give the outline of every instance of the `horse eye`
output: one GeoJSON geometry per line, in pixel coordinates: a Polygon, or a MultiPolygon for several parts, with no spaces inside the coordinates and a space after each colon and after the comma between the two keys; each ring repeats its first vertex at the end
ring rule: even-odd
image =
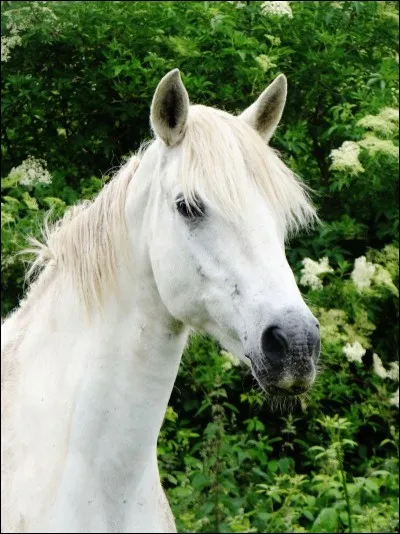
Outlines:
{"type": "Polygon", "coordinates": [[[204,215],[204,205],[200,202],[196,201],[196,204],[188,204],[183,198],[179,198],[176,202],[177,209],[180,214],[184,217],[190,219],[199,218],[204,215]]]}

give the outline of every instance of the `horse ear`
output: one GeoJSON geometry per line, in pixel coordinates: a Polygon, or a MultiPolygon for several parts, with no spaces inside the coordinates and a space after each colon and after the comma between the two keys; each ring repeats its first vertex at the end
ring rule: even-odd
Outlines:
{"type": "Polygon", "coordinates": [[[278,125],[282,115],[286,100],[287,90],[287,81],[285,75],[280,74],[264,91],[255,102],[244,111],[240,116],[262,136],[268,143],[278,125]]]}
{"type": "Polygon", "coordinates": [[[153,97],[150,116],[151,125],[156,135],[162,139],[167,146],[173,146],[181,140],[184,134],[189,110],[189,99],[188,94],[181,80],[179,69],[174,69],[164,76],[159,83],[153,97]]]}

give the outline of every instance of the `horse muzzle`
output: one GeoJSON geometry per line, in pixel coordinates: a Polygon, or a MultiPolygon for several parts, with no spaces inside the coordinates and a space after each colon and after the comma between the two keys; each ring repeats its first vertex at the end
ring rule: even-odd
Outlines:
{"type": "Polygon", "coordinates": [[[299,317],[292,313],[288,313],[281,322],[276,321],[263,330],[261,337],[259,350],[246,354],[251,362],[253,374],[264,391],[273,396],[287,396],[298,395],[307,391],[314,382],[316,375],[316,366],[320,353],[320,339],[319,324],[314,317],[307,318],[299,317]]]}

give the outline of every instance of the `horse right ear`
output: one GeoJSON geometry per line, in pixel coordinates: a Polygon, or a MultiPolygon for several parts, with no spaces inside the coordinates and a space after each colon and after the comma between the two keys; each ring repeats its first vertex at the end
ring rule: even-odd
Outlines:
{"type": "Polygon", "coordinates": [[[284,75],[280,74],[264,91],[255,102],[242,113],[240,117],[256,130],[264,139],[268,143],[280,121],[286,101],[287,89],[287,81],[284,75]]]}
{"type": "Polygon", "coordinates": [[[189,99],[188,94],[182,82],[179,70],[175,69],[164,76],[159,83],[153,97],[150,116],[151,125],[156,135],[162,139],[167,146],[171,147],[180,141],[184,135],[187,122],[189,107],[189,99]]]}

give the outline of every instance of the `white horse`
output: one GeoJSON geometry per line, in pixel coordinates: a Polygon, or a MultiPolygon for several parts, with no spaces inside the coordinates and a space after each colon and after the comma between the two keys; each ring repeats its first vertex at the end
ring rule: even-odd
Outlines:
{"type": "Polygon", "coordinates": [[[156,139],[125,165],[94,201],[72,208],[60,222],[46,232],[44,243],[35,242],[36,258],[33,267],[43,269],[21,306],[4,322],[2,338],[2,532],[62,533],[175,532],[174,520],[160,482],[156,453],[157,439],[190,328],[210,334],[250,366],[261,386],[271,395],[291,395],[307,390],[314,381],[319,350],[319,326],[300,294],[285,255],[284,238],[289,231],[308,224],[317,217],[302,185],[267,144],[281,117],[286,97],[286,78],[281,74],[244,113],[237,117],[209,107],[191,105],[178,70],[172,70],[160,81],[151,104],[151,122],[156,139]]]}

